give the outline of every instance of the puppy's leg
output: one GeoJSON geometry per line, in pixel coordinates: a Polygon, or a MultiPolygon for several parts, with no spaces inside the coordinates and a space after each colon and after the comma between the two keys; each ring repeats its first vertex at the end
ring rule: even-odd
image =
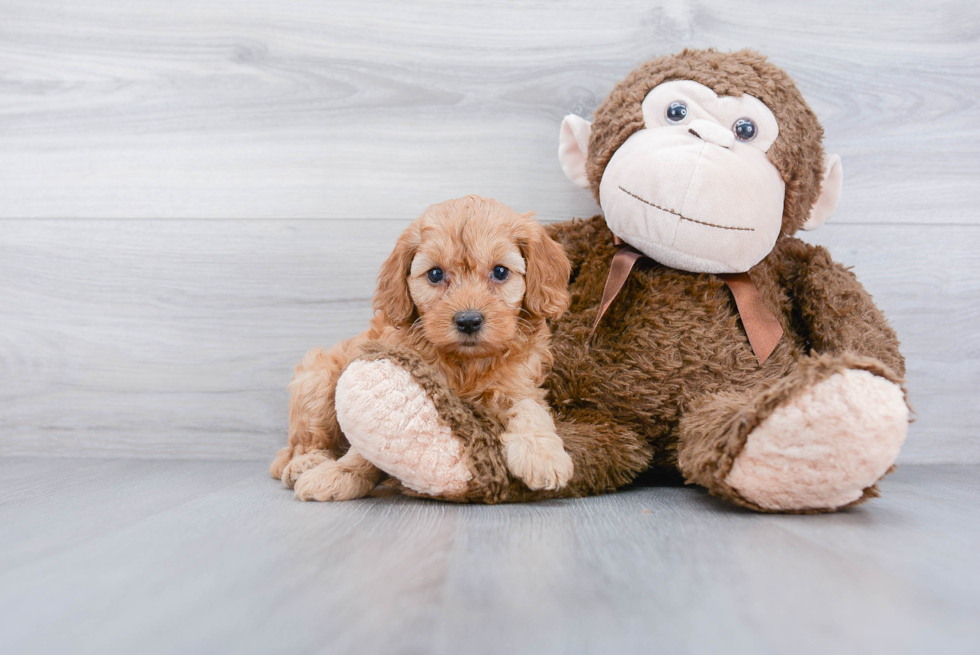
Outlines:
{"type": "Polygon", "coordinates": [[[290,392],[289,415],[289,445],[279,451],[270,468],[270,475],[284,480],[284,472],[288,464],[296,457],[317,451],[325,451],[331,459],[336,457],[335,453],[347,445],[336,419],[334,400],[337,379],[349,361],[350,340],[336,345],[326,352],[319,348],[311,349],[296,368],[293,379],[288,388],[290,392]]]}
{"type": "Polygon", "coordinates": [[[372,490],[382,478],[382,472],[361,456],[354,448],[350,448],[345,455],[338,460],[326,460],[301,474],[295,483],[295,496],[301,500],[331,501],[348,500],[362,497],[372,490]]]}
{"type": "Polygon", "coordinates": [[[531,398],[516,403],[507,414],[508,421],[506,431],[501,437],[508,470],[533,490],[557,490],[565,486],[573,475],[574,467],[572,460],[564,449],[562,439],[556,434],[554,422],[549,410],[531,398]]]}
{"type": "Polygon", "coordinates": [[[282,476],[285,468],[292,458],[293,446],[287,445],[278,451],[276,456],[270,466],[270,473],[273,478],[280,479],[282,476]]]}
{"type": "Polygon", "coordinates": [[[297,479],[306,471],[319,465],[327,461],[333,461],[337,458],[332,451],[322,450],[315,450],[292,458],[285,466],[282,472],[281,479],[285,486],[289,488],[293,488],[297,479]]]}

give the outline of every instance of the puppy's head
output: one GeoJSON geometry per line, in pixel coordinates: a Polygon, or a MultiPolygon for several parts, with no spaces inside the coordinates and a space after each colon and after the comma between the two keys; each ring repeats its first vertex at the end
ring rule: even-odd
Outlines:
{"type": "Polygon", "coordinates": [[[430,206],[400,237],[394,250],[381,269],[374,305],[392,325],[414,327],[439,351],[469,358],[501,353],[548,318],[557,318],[569,307],[567,285],[571,267],[560,245],[548,237],[542,226],[532,219],[532,213],[519,214],[497,201],[474,195],[430,206]]]}

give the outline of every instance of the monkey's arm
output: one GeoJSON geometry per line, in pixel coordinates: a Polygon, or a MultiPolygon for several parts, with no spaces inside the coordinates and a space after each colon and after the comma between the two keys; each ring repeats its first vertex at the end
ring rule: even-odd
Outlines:
{"type": "Polygon", "coordinates": [[[905,364],[896,334],[881,311],[874,303],[871,297],[849,269],[832,260],[828,251],[823,247],[809,245],[794,239],[792,251],[795,268],[788,282],[793,294],[795,306],[803,323],[802,330],[811,343],[812,350],[818,353],[838,354],[849,353],[873,358],[882,362],[900,376],[904,376],[905,364]]]}

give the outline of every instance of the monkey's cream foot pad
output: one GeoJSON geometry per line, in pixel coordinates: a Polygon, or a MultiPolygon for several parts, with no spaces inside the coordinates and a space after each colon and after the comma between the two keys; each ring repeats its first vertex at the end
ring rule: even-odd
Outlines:
{"type": "Polygon", "coordinates": [[[820,382],[776,410],[750,433],[744,448],[735,461],[726,482],[745,498],[766,509],[779,510],[823,509],[840,507],[859,499],[865,490],[881,478],[893,464],[906,437],[908,424],[908,410],[901,387],[863,370],[846,370],[820,382]]]}
{"type": "Polygon", "coordinates": [[[338,421],[347,439],[368,461],[417,492],[434,495],[457,495],[465,492],[472,475],[466,463],[461,442],[453,436],[450,428],[440,419],[437,409],[421,387],[406,370],[386,359],[370,361],[359,360],[351,363],[337,382],[336,403],[338,421]]]}

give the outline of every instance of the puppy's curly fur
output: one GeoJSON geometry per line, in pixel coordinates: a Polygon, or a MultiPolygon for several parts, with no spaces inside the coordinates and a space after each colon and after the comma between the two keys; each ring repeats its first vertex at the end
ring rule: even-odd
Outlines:
{"type": "Polygon", "coordinates": [[[463,399],[495,413],[507,428],[501,439],[509,470],[533,489],[558,489],[572,476],[572,462],[563,450],[541,387],[552,364],[548,319],[558,318],[569,307],[568,281],[571,268],[563,250],[529,214],[519,214],[497,201],[472,195],[431,206],[403,232],[380,271],[374,300],[375,314],[367,331],[324,352],[319,347],[309,351],[294,372],[289,409],[289,442],[271,463],[270,474],[294,489],[301,500],[340,500],[364,496],[380,481],[382,474],[350,446],[337,420],[334,399],[338,377],[367,344],[374,342],[413,349],[463,399]],[[463,314],[477,319],[478,326],[459,322],[463,314]]]}

